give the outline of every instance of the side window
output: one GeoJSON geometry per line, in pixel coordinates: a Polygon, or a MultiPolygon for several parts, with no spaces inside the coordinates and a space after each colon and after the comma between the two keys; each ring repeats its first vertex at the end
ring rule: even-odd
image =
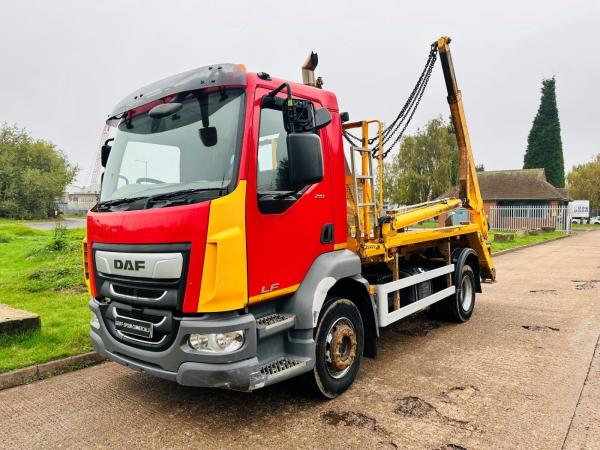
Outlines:
{"type": "Polygon", "coordinates": [[[287,133],[284,127],[281,111],[269,108],[263,108],[261,112],[259,130],[258,150],[257,157],[257,192],[261,193],[287,191],[292,190],[289,184],[288,163],[288,155],[286,139],[287,133]]]}

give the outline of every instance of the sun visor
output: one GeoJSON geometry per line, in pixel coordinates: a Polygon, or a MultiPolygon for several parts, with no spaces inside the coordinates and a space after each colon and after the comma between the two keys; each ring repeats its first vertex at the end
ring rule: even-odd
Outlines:
{"type": "Polygon", "coordinates": [[[245,67],[241,64],[232,64],[227,63],[201,67],[177,74],[146,86],[140,89],[135,91],[120,101],[110,114],[107,123],[108,123],[125,112],[140,106],[173,94],[200,89],[208,87],[223,86],[245,86],[247,82],[245,67]]]}

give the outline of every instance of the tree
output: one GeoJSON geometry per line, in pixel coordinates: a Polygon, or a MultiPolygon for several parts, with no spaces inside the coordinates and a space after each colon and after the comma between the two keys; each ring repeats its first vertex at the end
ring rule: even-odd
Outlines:
{"type": "Polygon", "coordinates": [[[0,129],[0,217],[24,219],[48,217],[54,210],[56,200],[61,197],[67,184],[73,180],[78,170],[77,166],[71,166],[64,154],[51,143],[31,137],[25,130],[4,124],[0,129]]]}
{"type": "Polygon", "coordinates": [[[441,116],[428,122],[424,130],[418,130],[415,135],[405,137],[402,142],[400,150],[390,163],[386,163],[384,167],[384,197],[387,202],[402,205],[415,204],[434,199],[448,190],[456,179],[457,155],[458,154],[456,140],[451,125],[444,121],[441,116]]]}
{"type": "Polygon", "coordinates": [[[564,187],[565,183],[564,176],[564,161],[560,129],[560,125],[556,99],[555,82],[554,78],[542,80],[541,98],[540,105],[528,137],[528,144],[524,159],[524,169],[535,168],[544,168],[547,180],[556,187],[564,187]]]}
{"type": "Polygon", "coordinates": [[[570,196],[574,199],[585,199],[590,200],[590,209],[600,209],[600,153],[590,162],[572,167],[573,168],[567,177],[570,196]]]}
{"type": "Polygon", "coordinates": [[[475,166],[476,172],[484,172],[485,170],[484,164],[482,163],[480,164],[476,164],[475,166]]]}

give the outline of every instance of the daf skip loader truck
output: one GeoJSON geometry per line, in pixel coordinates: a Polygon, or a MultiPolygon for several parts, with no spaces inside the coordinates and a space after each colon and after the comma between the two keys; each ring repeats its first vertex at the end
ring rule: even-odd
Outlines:
{"type": "Polygon", "coordinates": [[[341,113],[335,93],[322,89],[322,79],[315,78],[316,54],[311,54],[303,66],[303,84],[279,79],[263,72],[251,73],[241,64],[213,64],[164,79],[131,93],[114,108],[107,121],[113,132],[101,148],[103,172],[100,202],[87,214],[87,237],[83,244],[85,280],[90,293],[91,337],[96,352],[127,367],[188,386],[214,387],[250,391],[303,374],[324,397],[333,398],[347,389],[356,377],[363,356],[376,357],[380,329],[424,309],[442,319],[463,323],[471,317],[483,281],[496,279],[488,242],[488,226],[480,193],[460,92],[456,80],[446,36],[432,44],[426,67],[399,117],[385,128],[380,120],[349,121],[348,113],[341,113]],[[409,122],[437,58],[441,61],[458,147],[458,195],[386,212],[382,199],[383,160],[399,131],[409,122]],[[414,224],[460,208],[468,210],[469,221],[432,229],[413,229],[414,224]],[[352,142],[345,151],[344,138],[352,142]]]}

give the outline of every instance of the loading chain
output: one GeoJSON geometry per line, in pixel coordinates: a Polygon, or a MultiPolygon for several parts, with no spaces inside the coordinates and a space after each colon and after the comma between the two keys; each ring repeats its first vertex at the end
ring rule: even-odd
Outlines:
{"type": "MultiPolygon", "coordinates": [[[[407,100],[393,122],[382,131],[382,148],[396,135],[395,139],[383,152],[382,157],[385,158],[394,147],[401,139],[408,125],[412,119],[421,100],[428,83],[437,58],[438,50],[437,42],[434,42],[431,46],[428,58],[417,82],[407,100]],[[397,134],[401,127],[401,132],[397,134]]],[[[353,145],[363,145],[362,139],[345,130],[343,135],[347,142],[353,145]]],[[[378,147],[377,146],[370,148],[374,157],[378,157],[378,147]]],[[[368,145],[372,145],[378,138],[378,136],[368,140],[368,145]]]]}

